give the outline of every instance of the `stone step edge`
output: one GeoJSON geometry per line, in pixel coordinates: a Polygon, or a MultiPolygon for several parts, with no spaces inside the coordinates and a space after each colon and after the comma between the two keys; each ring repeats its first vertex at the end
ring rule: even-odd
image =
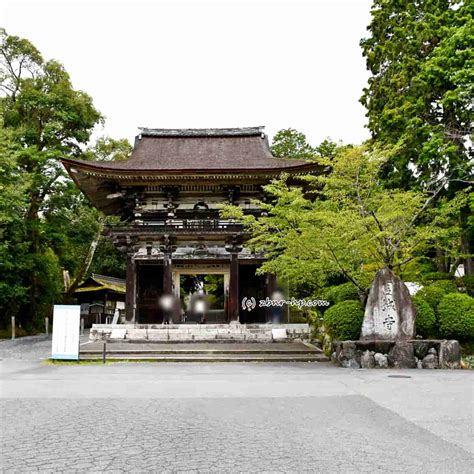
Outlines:
{"type": "MultiPolygon", "coordinates": [[[[100,339],[93,341],[89,341],[92,343],[105,343],[113,345],[114,344],[154,344],[158,345],[181,344],[191,344],[195,342],[207,342],[218,345],[227,343],[234,344],[243,344],[243,339],[230,338],[228,339],[222,338],[214,339],[216,338],[190,339],[160,339],[156,338],[148,339],[143,338],[137,339],[120,339],[100,339]]],[[[319,349],[301,338],[291,339],[279,339],[267,338],[261,339],[255,338],[251,338],[244,341],[245,344],[256,344],[254,343],[267,344],[270,346],[274,343],[292,344],[296,342],[300,342],[312,348],[319,349]]]]}
{"type": "MultiPolygon", "coordinates": [[[[152,354],[175,355],[185,355],[190,354],[194,355],[219,354],[242,355],[266,354],[271,355],[321,355],[323,351],[298,349],[290,350],[253,350],[249,349],[235,350],[203,349],[177,350],[169,349],[171,350],[150,349],[148,350],[106,350],[107,355],[121,354],[140,355],[152,354]]],[[[93,349],[91,350],[81,350],[79,354],[90,355],[102,355],[103,351],[99,349],[93,349]]]]}
{"type": "MultiPolygon", "coordinates": [[[[141,357],[132,357],[125,355],[123,357],[116,355],[115,356],[106,358],[106,360],[113,361],[127,360],[134,361],[146,361],[169,362],[329,362],[329,359],[325,356],[317,356],[311,355],[304,357],[286,356],[288,357],[280,356],[266,356],[258,357],[254,356],[246,357],[241,356],[235,357],[195,357],[179,357],[175,356],[171,357],[152,357],[150,356],[145,358],[141,357]]],[[[103,358],[91,357],[83,357],[79,359],[81,360],[101,361],[103,358]]]]}

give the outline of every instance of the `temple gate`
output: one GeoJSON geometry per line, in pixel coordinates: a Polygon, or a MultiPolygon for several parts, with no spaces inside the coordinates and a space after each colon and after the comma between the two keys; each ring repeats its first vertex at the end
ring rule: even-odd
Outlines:
{"type": "Polygon", "coordinates": [[[74,181],[98,209],[106,214],[120,216],[120,223],[109,227],[106,233],[123,253],[127,263],[126,276],[126,321],[131,323],[154,324],[163,322],[163,312],[159,302],[162,295],[173,295],[181,300],[181,307],[173,316],[173,323],[188,322],[184,302],[183,288],[191,285],[189,278],[201,285],[220,289],[215,299],[221,307],[214,310],[215,322],[263,323],[269,320],[264,308],[256,308],[251,313],[241,308],[241,299],[254,297],[257,301],[271,295],[276,289],[275,275],[258,276],[256,270],[264,260],[264,256],[250,251],[245,244],[249,236],[240,224],[220,218],[219,210],[223,204],[239,205],[246,214],[262,216],[262,210],[254,203],[254,199],[266,200],[262,187],[284,172],[292,177],[318,170],[318,165],[299,160],[278,159],[272,156],[263,127],[227,129],[142,129],[136,138],[133,151],[128,160],[108,162],[62,159],[63,164],[74,181]]]}

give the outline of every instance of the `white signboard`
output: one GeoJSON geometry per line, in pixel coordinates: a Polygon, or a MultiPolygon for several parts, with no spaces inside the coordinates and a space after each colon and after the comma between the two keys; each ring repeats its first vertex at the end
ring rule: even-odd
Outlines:
{"type": "Polygon", "coordinates": [[[52,355],[51,359],[79,360],[79,342],[80,320],[80,305],[55,305],[53,313],[52,355]]]}

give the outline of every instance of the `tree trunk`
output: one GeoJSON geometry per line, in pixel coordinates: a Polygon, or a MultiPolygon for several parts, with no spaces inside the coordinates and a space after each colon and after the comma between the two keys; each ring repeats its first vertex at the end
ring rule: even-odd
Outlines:
{"type": "Polygon", "coordinates": [[[85,259],[83,264],[76,275],[73,282],[66,291],[64,297],[64,301],[66,302],[70,300],[73,294],[80,284],[84,279],[88,272],[91,264],[98,244],[103,230],[104,222],[101,217],[99,220],[99,227],[91,242],[85,259]]]}

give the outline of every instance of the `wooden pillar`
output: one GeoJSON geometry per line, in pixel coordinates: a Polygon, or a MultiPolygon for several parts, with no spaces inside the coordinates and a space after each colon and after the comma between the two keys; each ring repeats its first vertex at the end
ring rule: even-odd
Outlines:
{"type": "Polygon", "coordinates": [[[136,323],[136,290],[137,278],[136,263],[133,257],[133,254],[127,254],[126,277],[126,322],[136,323]]]}
{"type": "Polygon", "coordinates": [[[172,261],[170,253],[165,253],[163,263],[163,293],[166,294],[171,295],[173,290],[172,273],[172,261]]]}
{"type": "MultiPolygon", "coordinates": [[[[266,297],[271,299],[273,294],[277,289],[277,282],[276,275],[271,273],[267,273],[266,276],[266,297]]],[[[265,308],[265,312],[266,322],[271,321],[272,317],[272,307],[267,307],[265,308]]]]}
{"type": "Polygon", "coordinates": [[[230,271],[229,290],[228,315],[228,322],[239,322],[240,303],[239,298],[239,273],[238,252],[232,252],[231,255],[230,271]]]}

